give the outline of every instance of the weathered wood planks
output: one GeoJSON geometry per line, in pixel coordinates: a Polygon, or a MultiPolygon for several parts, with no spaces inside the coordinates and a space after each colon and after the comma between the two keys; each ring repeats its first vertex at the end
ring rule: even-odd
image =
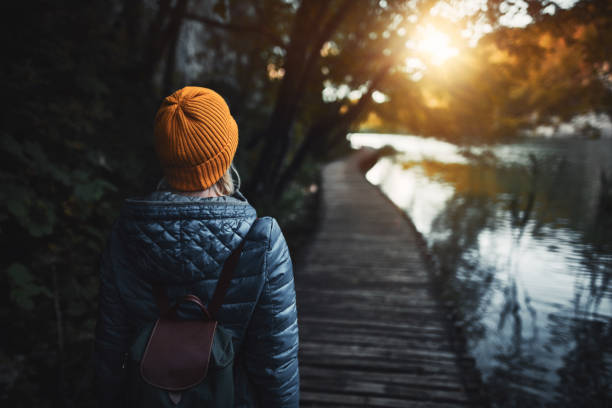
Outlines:
{"type": "Polygon", "coordinates": [[[418,248],[417,237],[402,214],[372,186],[368,183],[358,169],[358,162],[369,153],[359,152],[347,159],[329,164],[323,170],[320,226],[313,242],[295,269],[300,331],[301,403],[303,407],[447,407],[474,406],[467,391],[473,384],[462,374],[462,367],[472,363],[456,353],[449,339],[448,323],[445,319],[444,311],[432,295],[430,278],[418,248]]]}

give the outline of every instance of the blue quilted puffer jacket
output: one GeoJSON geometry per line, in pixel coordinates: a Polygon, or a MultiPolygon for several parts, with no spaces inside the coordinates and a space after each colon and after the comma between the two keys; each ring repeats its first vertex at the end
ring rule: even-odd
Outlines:
{"type": "Polygon", "coordinates": [[[159,312],[152,294],[151,283],[164,283],[171,300],[192,292],[207,303],[212,296],[223,264],[232,251],[244,240],[245,244],[222,307],[217,315],[220,324],[232,333],[237,358],[235,362],[236,407],[297,407],[299,403],[298,346],[298,328],[292,265],[286,242],[275,219],[267,217],[256,219],[256,211],[239,192],[230,197],[204,198],[187,197],[167,192],[156,192],[144,199],[128,199],[115,225],[101,262],[101,281],[95,357],[96,383],[101,406],[121,407],[125,375],[122,366],[133,337],[142,326],[155,321],[159,312]]]}

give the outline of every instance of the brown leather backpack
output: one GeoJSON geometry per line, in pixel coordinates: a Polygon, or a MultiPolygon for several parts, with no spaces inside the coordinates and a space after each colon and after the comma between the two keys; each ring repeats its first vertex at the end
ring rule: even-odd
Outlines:
{"type": "Polygon", "coordinates": [[[234,355],[231,334],[218,325],[216,315],[221,306],[240,256],[244,243],[241,243],[231,254],[224,264],[212,298],[206,308],[200,298],[193,294],[183,296],[171,306],[165,288],[160,285],[153,285],[153,293],[161,315],[151,329],[145,330],[134,343],[131,350],[132,376],[138,374],[130,386],[131,401],[137,406],[158,407],[187,407],[192,406],[229,407],[233,406],[233,374],[232,365],[234,355]],[[180,318],[178,310],[182,304],[192,304],[197,306],[202,313],[201,319],[189,320],[180,318]]]}

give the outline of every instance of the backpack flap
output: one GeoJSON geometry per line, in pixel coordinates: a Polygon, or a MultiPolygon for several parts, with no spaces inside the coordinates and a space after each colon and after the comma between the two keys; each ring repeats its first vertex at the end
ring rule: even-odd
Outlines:
{"type": "MultiPolygon", "coordinates": [[[[230,255],[224,264],[212,298],[207,308],[197,296],[191,294],[182,297],[173,307],[169,308],[169,300],[163,287],[157,284],[152,285],[153,293],[161,315],[155,324],[150,336],[140,364],[140,373],[145,382],[156,387],[169,391],[182,391],[193,387],[202,382],[207,376],[217,323],[215,317],[222,304],[244,245],[244,240],[230,255]],[[192,303],[198,306],[204,314],[203,320],[183,320],[178,318],[177,311],[180,304],[187,302],[192,303]]],[[[226,335],[220,330],[222,342],[216,348],[222,347],[220,355],[229,355],[233,357],[233,351],[229,353],[223,352],[232,349],[232,339],[230,334],[226,335]]],[[[231,361],[214,361],[225,366],[231,362],[231,361]]]]}
{"type": "Polygon", "coordinates": [[[166,315],[161,317],[155,324],[141,362],[141,375],[146,382],[156,387],[171,391],[185,390],[194,386],[206,378],[208,370],[212,345],[217,322],[211,319],[206,309],[197,297],[189,295],[180,300],[166,315]],[[189,302],[197,304],[203,311],[206,316],[205,320],[179,320],[175,314],[179,303],[189,302]]]}

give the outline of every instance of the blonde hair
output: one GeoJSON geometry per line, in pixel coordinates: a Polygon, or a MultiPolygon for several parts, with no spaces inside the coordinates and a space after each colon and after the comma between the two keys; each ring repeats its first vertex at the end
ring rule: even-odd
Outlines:
{"type": "MultiPolygon", "coordinates": [[[[237,174],[238,174],[232,163],[228,169],[220,179],[214,184],[210,188],[214,190],[218,195],[231,195],[235,192],[236,188],[234,182],[232,174],[233,170],[237,174]]],[[[239,176],[238,179],[239,182],[239,176]]]]}

